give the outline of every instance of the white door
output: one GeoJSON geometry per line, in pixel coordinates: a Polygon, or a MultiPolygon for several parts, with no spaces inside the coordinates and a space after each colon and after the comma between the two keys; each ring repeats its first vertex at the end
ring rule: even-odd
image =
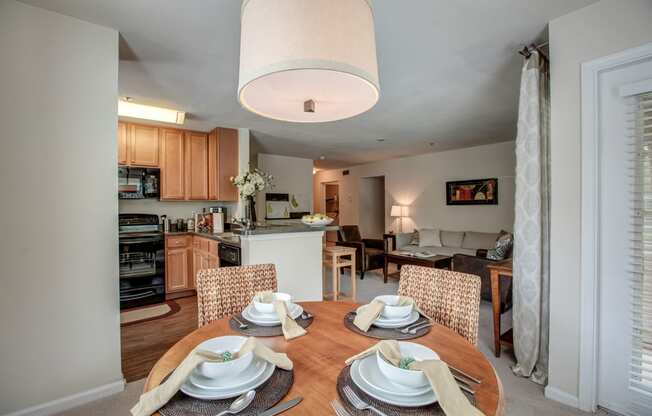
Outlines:
{"type": "Polygon", "coordinates": [[[631,156],[628,136],[631,132],[631,105],[634,99],[621,96],[621,87],[652,78],[652,58],[632,64],[619,67],[600,73],[598,97],[599,101],[599,181],[600,185],[599,206],[599,255],[597,267],[599,271],[598,294],[599,315],[598,322],[598,383],[597,399],[599,406],[625,415],[652,415],[652,396],[633,388],[630,379],[632,348],[632,302],[631,265],[632,235],[630,231],[632,220],[631,204],[632,196],[630,185],[632,172],[629,163],[631,156]]]}

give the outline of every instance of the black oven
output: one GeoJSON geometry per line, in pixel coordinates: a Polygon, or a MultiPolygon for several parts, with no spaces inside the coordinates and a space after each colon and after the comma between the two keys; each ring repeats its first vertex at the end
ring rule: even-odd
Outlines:
{"type": "Polygon", "coordinates": [[[158,216],[146,214],[120,214],[119,260],[120,298],[121,310],[154,303],[159,303],[165,301],[165,265],[164,238],[163,233],[159,231],[158,216]]]}

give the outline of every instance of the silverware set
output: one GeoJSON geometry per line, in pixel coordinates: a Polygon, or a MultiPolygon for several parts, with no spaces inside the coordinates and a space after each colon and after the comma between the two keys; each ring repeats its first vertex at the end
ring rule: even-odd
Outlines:
{"type": "Polygon", "coordinates": [[[233,315],[233,319],[239,324],[239,328],[242,329],[247,329],[248,327],[248,325],[242,321],[235,315],[233,315]]]}
{"type": "Polygon", "coordinates": [[[401,328],[396,328],[396,332],[397,330],[403,334],[407,334],[414,335],[419,331],[426,328],[433,326],[434,324],[433,322],[428,320],[429,321],[424,321],[409,325],[407,327],[401,328]]]}

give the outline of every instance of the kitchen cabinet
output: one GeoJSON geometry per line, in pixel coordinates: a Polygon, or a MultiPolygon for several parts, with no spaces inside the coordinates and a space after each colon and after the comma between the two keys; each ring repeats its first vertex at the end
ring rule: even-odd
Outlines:
{"type": "Polygon", "coordinates": [[[237,176],[239,172],[238,153],[239,155],[238,140],[238,133],[236,129],[216,128],[208,135],[208,199],[220,201],[238,201],[238,193],[237,188],[231,183],[231,177],[237,176]]]}
{"type": "Polygon", "coordinates": [[[190,260],[191,249],[189,243],[190,238],[186,236],[176,236],[172,237],[168,236],[165,243],[165,265],[166,287],[166,293],[171,293],[183,291],[191,289],[190,285],[191,281],[189,274],[191,269],[191,258],[190,260]]]}
{"type": "Polygon", "coordinates": [[[186,163],[185,152],[185,141],[183,130],[162,128],[160,132],[161,152],[161,172],[160,176],[161,180],[161,191],[160,196],[161,200],[184,200],[186,196],[185,187],[185,167],[186,163]]]}
{"type": "Polygon", "coordinates": [[[166,269],[166,292],[167,294],[189,291],[196,289],[196,281],[197,273],[201,270],[219,267],[218,252],[217,253],[218,242],[214,240],[202,237],[190,235],[167,235],[165,245],[166,269]]]}
{"type": "Polygon", "coordinates": [[[132,166],[159,167],[159,128],[152,126],[129,124],[128,127],[129,135],[128,146],[129,164],[132,166]]]}
{"type": "Polygon", "coordinates": [[[208,163],[209,159],[208,154],[208,135],[204,133],[185,132],[186,155],[185,166],[186,166],[185,199],[190,200],[209,200],[209,180],[208,171],[209,173],[208,163]]]}
{"type": "Polygon", "coordinates": [[[129,163],[128,154],[128,125],[122,122],[118,122],[118,165],[126,165],[129,163]]]}

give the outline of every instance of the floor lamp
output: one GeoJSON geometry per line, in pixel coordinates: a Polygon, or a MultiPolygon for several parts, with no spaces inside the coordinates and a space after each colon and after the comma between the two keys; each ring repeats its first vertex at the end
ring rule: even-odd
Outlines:
{"type": "Polygon", "coordinates": [[[390,216],[393,217],[398,217],[400,222],[399,232],[402,233],[403,231],[403,217],[407,217],[408,215],[408,206],[393,205],[391,208],[390,216]]]}

